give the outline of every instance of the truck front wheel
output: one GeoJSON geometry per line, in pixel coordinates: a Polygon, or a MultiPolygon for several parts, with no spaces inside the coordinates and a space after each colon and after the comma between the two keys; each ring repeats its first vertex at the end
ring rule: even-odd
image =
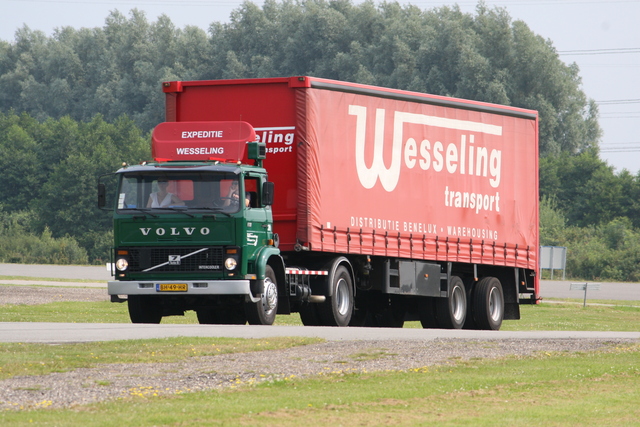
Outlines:
{"type": "Polygon", "coordinates": [[[161,302],[156,298],[144,295],[128,295],[128,309],[130,317],[132,323],[144,323],[159,324],[162,318],[162,309],[161,302]]]}
{"type": "Polygon", "coordinates": [[[277,312],[278,302],[278,294],[276,278],[275,274],[271,266],[267,265],[265,270],[264,289],[260,296],[260,300],[256,303],[250,302],[245,302],[245,311],[248,322],[252,325],[271,325],[274,323],[277,312]]]}
{"type": "Polygon", "coordinates": [[[327,297],[326,301],[317,307],[319,315],[323,325],[330,326],[348,326],[353,312],[354,302],[352,280],[347,268],[343,266],[338,266],[330,282],[332,296],[327,297]]]}
{"type": "Polygon", "coordinates": [[[199,324],[236,324],[243,325],[247,322],[245,313],[243,303],[229,303],[218,304],[215,308],[200,308],[196,310],[197,317],[199,324]]]}

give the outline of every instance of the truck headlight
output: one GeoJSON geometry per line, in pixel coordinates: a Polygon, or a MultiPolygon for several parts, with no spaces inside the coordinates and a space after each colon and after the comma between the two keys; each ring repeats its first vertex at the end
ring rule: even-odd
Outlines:
{"type": "Polygon", "coordinates": [[[234,258],[230,257],[226,259],[224,264],[226,269],[229,270],[233,270],[235,269],[237,265],[237,260],[234,258]]]}
{"type": "Polygon", "coordinates": [[[118,271],[125,271],[128,267],[128,260],[124,258],[119,258],[116,261],[115,265],[118,271]]]}

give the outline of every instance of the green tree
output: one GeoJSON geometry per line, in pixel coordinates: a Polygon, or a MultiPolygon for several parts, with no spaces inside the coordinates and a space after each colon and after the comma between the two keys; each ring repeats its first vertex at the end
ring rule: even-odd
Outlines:
{"type": "Polygon", "coordinates": [[[6,210],[11,212],[16,211],[28,210],[31,202],[38,197],[39,186],[43,177],[43,172],[40,167],[40,162],[37,154],[38,142],[36,138],[37,129],[40,125],[36,121],[25,114],[18,116],[14,114],[6,115],[0,113],[0,170],[2,170],[3,184],[0,188],[0,202],[6,210]]]}
{"type": "Polygon", "coordinates": [[[545,246],[562,246],[565,240],[564,233],[566,225],[566,220],[563,214],[558,208],[554,199],[547,197],[543,197],[539,206],[539,217],[540,245],[545,246]]]}
{"type": "Polygon", "coordinates": [[[639,192],[638,181],[633,179],[628,173],[616,176],[611,166],[599,159],[594,149],[577,155],[572,155],[564,153],[556,157],[545,158],[540,161],[540,193],[542,198],[549,197],[555,198],[558,208],[564,212],[569,225],[583,226],[605,224],[617,217],[631,215],[633,208],[638,204],[628,197],[639,192]]]}
{"type": "MultiPolygon", "coordinates": [[[[166,15],[150,23],[143,12],[134,9],[126,16],[115,10],[106,17],[104,27],[77,29],[62,26],[50,38],[25,26],[16,30],[14,42],[0,42],[0,165],[9,185],[0,190],[0,201],[6,212],[29,212],[30,230],[42,236],[46,229],[54,239],[70,236],[79,240],[95,260],[102,250],[107,239],[108,220],[94,209],[95,176],[115,170],[122,161],[136,161],[148,158],[148,142],[141,136],[163,120],[164,96],[159,85],[166,80],[272,77],[304,74],[510,105],[539,111],[541,220],[545,242],[573,241],[579,251],[608,245],[601,237],[588,239],[618,217],[628,217],[632,227],[640,227],[640,177],[624,172],[615,176],[612,168],[598,158],[598,108],[581,90],[578,66],[561,62],[552,42],[533,32],[523,21],[513,21],[504,8],[490,8],[480,1],[474,13],[463,13],[458,6],[426,10],[396,2],[354,2],[347,0],[265,0],[261,7],[248,1],[232,12],[229,23],[213,22],[207,32],[194,27],[177,29],[166,15]]],[[[603,270],[585,266],[588,271],[603,270]]]]}
{"type": "MultiPolygon", "coordinates": [[[[50,165],[51,170],[41,188],[35,209],[38,214],[38,228],[42,229],[47,226],[55,238],[67,235],[78,237],[93,231],[107,231],[110,226],[110,218],[96,208],[96,192],[97,176],[111,172],[124,162],[138,162],[149,158],[149,143],[142,136],[139,130],[130,119],[122,117],[113,124],[106,123],[101,116],[96,116],[90,123],[78,123],[72,128],[67,126],[68,138],[74,141],[73,146],[68,146],[64,151],[64,155],[50,165]]],[[[55,127],[61,123],[48,122],[49,127],[55,127]]]]}
{"type": "MultiPolygon", "coordinates": [[[[65,116],[59,120],[49,119],[42,124],[28,115],[0,114],[0,166],[3,172],[3,185],[0,189],[0,206],[5,212],[12,213],[25,212],[25,220],[21,221],[20,233],[33,233],[37,237],[35,241],[54,242],[50,239],[69,239],[80,242],[90,251],[91,259],[106,258],[106,245],[90,241],[104,242],[111,226],[110,218],[96,207],[96,187],[98,175],[113,172],[124,162],[135,163],[149,158],[149,140],[130,119],[123,116],[110,124],[98,115],[88,123],[77,122],[65,116]]],[[[55,240],[56,245],[65,241],[55,240]]]]}
{"type": "Polygon", "coordinates": [[[230,24],[212,24],[212,68],[205,78],[256,77],[305,74],[498,103],[540,110],[540,153],[544,156],[567,152],[575,154],[597,146],[601,133],[597,122],[598,108],[580,89],[579,71],[575,64],[565,65],[550,42],[535,34],[521,21],[512,22],[506,10],[498,8],[490,9],[480,2],[475,15],[462,13],[458,7],[446,7],[425,11],[413,6],[402,6],[397,3],[383,3],[376,7],[371,1],[355,5],[349,1],[306,0],[298,3],[266,1],[261,9],[252,3],[246,2],[232,14],[230,24]]]}
{"type": "Polygon", "coordinates": [[[159,88],[162,80],[267,77],[305,74],[504,104],[538,110],[540,114],[540,153],[544,156],[567,152],[575,154],[597,146],[600,135],[597,106],[581,91],[578,67],[562,63],[551,42],[532,32],[523,21],[513,21],[505,9],[488,7],[480,2],[475,14],[462,13],[458,7],[444,7],[428,10],[395,2],[374,4],[371,0],[356,4],[348,0],[266,0],[261,7],[247,1],[231,14],[229,24],[211,23],[208,35],[195,28],[176,29],[167,15],[150,24],[142,11],[133,8],[128,18],[116,10],[108,16],[102,28],[76,30],[68,27],[57,30],[51,39],[25,26],[17,31],[15,43],[0,45],[0,110],[26,111],[41,120],[69,115],[75,120],[87,121],[98,112],[109,122],[126,113],[146,132],[163,119],[163,95],[159,88]]]}

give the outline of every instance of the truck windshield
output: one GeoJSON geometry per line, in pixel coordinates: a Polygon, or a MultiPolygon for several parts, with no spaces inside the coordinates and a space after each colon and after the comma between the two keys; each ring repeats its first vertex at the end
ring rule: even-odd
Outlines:
{"type": "Polygon", "coordinates": [[[117,204],[117,211],[134,211],[153,212],[154,215],[179,212],[202,212],[211,211],[229,213],[239,212],[241,201],[239,188],[240,184],[238,175],[231,173],[212,172],[208,173],[173,173],[157,174],[159,173],[123,173],[119,186],[117,204]]]}

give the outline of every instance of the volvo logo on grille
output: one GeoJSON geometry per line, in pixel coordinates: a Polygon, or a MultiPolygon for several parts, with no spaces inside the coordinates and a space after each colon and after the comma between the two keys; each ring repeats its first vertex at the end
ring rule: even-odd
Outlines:
{"type": "Polygon", "coordinates": [[[171,265],[181,265],[181,256],[179,255],[169,255],[168,258],[168,264],[171,265]]]}
{"type": "MultiPolygon", "coordinates": [[[[155,228],[154,233],[158,236],[163,236],[167,235],[172,236],[184,236],[182,235],[192,236],[197,228],[193,227],[184,227],[180,228],[176,227],[170,227],[169,229],[161,228],[155,228]]],[[[148,227],[140,227],[139,229],[144,236],[148,236],[152,232],[152,228],[148,227]]],[[[210,234],[211,230],[207,227],[201,227],[199,233],[204,236],[210,234]]]]}

